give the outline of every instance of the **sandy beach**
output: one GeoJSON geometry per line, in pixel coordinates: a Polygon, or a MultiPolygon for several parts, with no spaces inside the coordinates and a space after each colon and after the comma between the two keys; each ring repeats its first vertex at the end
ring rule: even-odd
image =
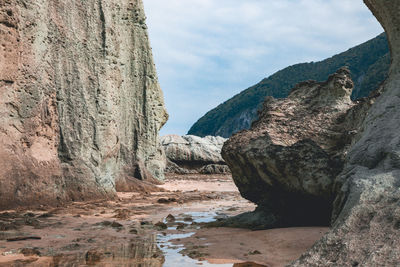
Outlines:
{"type": "Polygon", "coordinates": [[[320,227],[279,229],[256,231],[231,228],[206,228],[204,223],[253,210],[256,206],[241,197],[229,175],[170,175],[163,185],[159,186],[161,192],[118,193],[118,199],[110,201],[77,202],[56,208],[42,207],[36,210],[16,210],[0,213],[0,266],[140,266],[174,266],[175,261],[179,262],[181,257],[187,259],[186,267],[192,264],[207,266],[243,266],[250,264],[245,266],[282,266],[297,258],[329,229],[320,227]],[[166,246],[160,237],[170,237],[166,246]],[[173,238],[177,235],[187,238],[173,238]]]}

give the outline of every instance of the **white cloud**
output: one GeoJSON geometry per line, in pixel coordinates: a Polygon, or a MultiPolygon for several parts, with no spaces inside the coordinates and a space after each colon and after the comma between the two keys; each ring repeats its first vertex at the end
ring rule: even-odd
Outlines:
{"type": "Polygon", "coordinates": [[[383,31],[379,24],[361,1],[346,0],[197,0],[144,0],[150,37],[161,84],[166,100],[168,110],[170,114],[170,120],[162,131],[163,134],[170,133],[184,134],[194,122],[212,108],[244,89],[256,83],[274,72],[291,64],[313,60],[321,60],[374,37],[383,31]]]}

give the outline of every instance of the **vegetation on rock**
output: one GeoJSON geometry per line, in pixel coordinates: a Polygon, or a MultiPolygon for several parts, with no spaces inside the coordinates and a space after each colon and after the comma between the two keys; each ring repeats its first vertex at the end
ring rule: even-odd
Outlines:
{"type": "Polygon", "coordinates": [[[389,50],[386,35],[383,33],[375,38],[353,48],[345,52],[319,62],[314,62],[298,64],[291,66],[279,71],[255,85],[243,91],[217,107],[198,120],[191,128],[187,134],[202,136],[212,135],[216,136],[229,137],[234,133],[240,130],[248,129],[253,121],[257,118],[257,111],[261,106],[266,96],[272,96],[275,98],[284,98],[288,96],[291,90],[297,83],[307,80],[325,81],[330,75],[343,66],[347,66],[351,72],[351,77],[355,84],[352,99],[356,99],[368,96],[370,92],[376,89],[385,79],[389,70],[390,58],[389,50]]]}

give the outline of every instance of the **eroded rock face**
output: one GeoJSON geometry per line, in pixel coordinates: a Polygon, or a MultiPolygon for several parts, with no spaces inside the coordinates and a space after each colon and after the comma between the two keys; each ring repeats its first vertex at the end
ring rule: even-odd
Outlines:
{"type": "Polygon", "coordinates": [[[0,2],[0,121],[0,208],[33,203],[52,203],[66,200],[112,196],[115,191],[115,184],[119,177],[134,176],[132,166],[139,161],[143,162],[151,173],[160,179],[163,175],[161,151],[158,145],[158,132],[167,118],[148,40],[142,0],[124,0],[110,1],[98,0],[78,1],[50,0],[30,1],[5,0],[0,2]]]}
{"type": "Polygon", "coordinates": [[[336,176],[342,171],[346,153],[355,135],[358,131],[366,110],[372,104],[372,98],[357,102],[353,102],[350,98],[353,86],[349,71],[344,68],[339,70],[325,82],[321,83],[310,81],[298,84],[291,92],[288,98],[282,99],[267,98],[260,113],[259,120],[255,122],[250,130],[242,131],[235,135],[225,143],[222,152],[223,157],[231,169],[235,183],[244,197],[258,204],[257,211],[262,213],[263,227],[275,227],[307,225],[329,225],[332,211],[333,193],[333,187],[336,176]]]}
{"type": "MultiPolygon", "coordinates": [[[[316,131],[317,136],[307,135],[308,140],[313,140],[312,147],[319,146],[328,156],[335,155],[343,167],[335,169],[337,174],[329,176],[330,185],[323,195],[330,194],[334,199],[332,216],[332,230],[314,245],[312,249],[295,262],[291,266],[397,266],[400,261],[400,137],[399,129],[400,121],[400,49],[400,1],[364,0],[367,5],[385,28],[391,48],[392,62],[388,78],[381,88],[382,93],[370,107],[372,98],[362,104],[351,107],[340,121],[349,122],[324,126],[324,131],[316,131]],[[348,130],[356,135],[350,139],[341,137],[334,138],[335,132],[345,134],[348,130]],[[347,141],[339,146],[342,150],[329,145],[334,139],[347,141]],[[323,142],[319,141],[321,134],[331,136],[323,142]],[[358,115],[367,114],[364,118],[358,115]],[[341,156],[340,151],[345,152],[341,156]]],[[[223,154],[228,163],[231,156],[226,150],[235,144],[240,147],[238,158],[253,166],[262,161],[266,164],[261,168],[253,168],[253,178],[246,181],[250,184],[259,185],[254,181],[260,181],[266,186],[259,193],[267,191],[274,187],[281,188],[288,185],[283,183],[281,177],[284,172],[289,179],[291,174],[286,171],[293,163],[285,163],[285,168],[277,168],[276,161],[281,160],[280,151],[292,146],[292,138],[298,144],[297,137],[288,131],[277,131],[281,129],[288,129],[293,123],[285,119],[289,115],[286,107],[280,123],[275,123],[277,114],[264,116],[253,128],[251,132],[243,132],[229,140],[223,150],[223,154]],[[262,153],[255,147],[263,145],[268,150],[272,147],[280,146],[275,154],[278,159],[270,160],[267,153],[262,153]],[[268,129],[262,127],[262,123],[270,117],[268,129]],[[286,132],[290,133],[284,138],[286,132]],[[278,137],[283,136],[283,141],[278,137]]],[[[300,182],[292,179],[289,195],[295,201],[301,201],[301,197],[295,192],[300,188],[309,195],[313,193],[300,182]]],[[[269,210],[264,210],[264,219],[269,215],[270,222],[276,218],[270,215],[281,214],[268,205],[269,210]]],[[[246,170],[236,170],[232,168],[235,179],[240,182],[244,175],[238,176],[235,172],[242,172],[246,174],[246,170]]],[[[304,162],[303,153],[297,153],[296,161],[304,162]]],[[[303,173],[296,177],[301,181],[311,175],[303,173]]],[[[317,169],[329,170],[330,166],[317,165],[317,169]]],[[[307,126],[297,125],[302,129],[300,134],[306,133],[307,126]]],[[[319,121],[320,115],[311,119],[311,124],[319,121]]],[[[317,185],[321,184],[319,180],[309,179],[317,185]]],[[[256,191],[243,185],[251,193],[256,191]]],[[[321,178],[327,179],[326,174],[322,173],[321,178]]],[[[305,117],[305,122],[309,122],[310,117],[305,117]]],[[[335,114],[336,110],[330,110],[330,114],[335,114]]],[[[309,158],[312,159],[315,153],[311,153],[309,158]]]]}
{"type": "Polygon", "coordinates": [[[170,173],[178,173],[182,174],[193,173],[201,173],[206,174],[225,173],[229,172],[229,170],[221,156],[221,149],[226,139],[220,137],[208,136],[203,138],[191,135],[180,136],[176,135],[167,135],[162,137],[161,138],[161,143],[165,152],[167,160],[167,166],[166,171],[170,173]]]}
{"type": "Polygon", "coordinates": [[[399,129],[400,119],[400,19],[398,15],[400,11],[400,1],[372,0],[364,1],[383,26],[387,34],[392,55],[392,63],[388,78],[383,86],[383,93],[369,111],[367,116],[362,126],[362,131],[357,142],[353,145],[349,152],[345,167],[337,179],[337,189],[333,216],[334,222],[333,229],[307,253],[303,257],[293,264],[293,266],[344,266],[348,265],[357,266],[398,266],[400,262],[400,134],[399,129]]]}

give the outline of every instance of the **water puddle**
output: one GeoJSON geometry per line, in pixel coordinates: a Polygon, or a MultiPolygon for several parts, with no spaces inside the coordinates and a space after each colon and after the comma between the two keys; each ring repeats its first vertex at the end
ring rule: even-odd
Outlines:
{"type": "MultiPolygon", "coordinates": [[[[85,252],[79,251],[74,253],[70,252],[62,253],[56,250],[54,254],[49,251],[40,257],[33,257],[36,249],[32,248],[29,256],[10,262],[0,263],[0,266],[14,267],[27,266],[37,267],[46,266],[50,267],[65,266],[97,266],[140,267],[163,267],[164,257],[156,244],[156,237],[155,235],[146,240],[132,240],[128,243],[112,244],[99,248],[99,247],[91,249],[85,252]]],[[[2,256],[18,256],[18,252],[16,251],[9,254],[3,252],[2,256]]],[[[27,248],[25,252],[29,252],[27,248]]]]}
{"type": "MultiPolygon", "coordinates": [[[[182,245],[177,245],[172,242],[172,240],[183,239],[193,236],[196,232],[190,232],[186,233],[157,234],[157,243],[164,255],[165,261],[162,267],[175,267],[179,266],[190,267],[196,267],[200,266],[209,267],[252,267],[263,266],[252,263],[226,264],[212,264],[204,260],[199,261],[181,253],[186,248],[182,245]]],[[[200,227],[195,225],[202,223],[207,223],[215,221],[219,218],[224,218],[226,215],[215,212],[188,212],[177,216],[176,218],[167,218],[163,220],[168,226],[167,230],[177,230],[178,226],[184,224],[184,227],[192,229],[199,229],[200,227]]],[[[202,255],[197,255],[201,258],[202,255]]]]}
{"type": "Polygon", "coordinates": [[[158,235],[158,244],[163,252],[164,253],[165,261],[162,267],[175,267],[179,266],[192,267],[205,266],[205,267],[209,266],[232,267],[232,264],[211,264],[205,261],[201,261],[195,260],[187,256],[180,254],[180,252],[184,249],[183,245],[175,245],[170,241],[174,239],[185,238],[192,236],[194,232],[190,233],[180,234],[173,234],[164,236],[162,235],[158,235]]]}
{"type": "MultiPolygon", "coordinates": [[[[217,210],[207,212],[193,212],[181,213],[175,217],[170,215],[158,226],[146,221],[123,225],[106,221],[99,223],[84,225],[94,231],[98,231],[99,236],[88,236],[75,239],[65,246],[61,247],[39,247],[41,240],[33,240],[23,241],[18,245],[0,254],[0,267],[5,266],[9,267],[18,266],[47,266],[51,267],[60,266],[97,266],[140,267],[196,267],[200,266],[209,267],[247,267],[262,266],[250,263],[240,264],[212,264],[206,261],[206,254],[202,255],[197,249],[187,248],[182,245],[177,244],[176,240],[183,239],[193,236],[203,223],[212,222],[227,216],[217,210]],[[153,232],[159,226],[163,227],[157,233],[153,232]],[[135,235],[128,235],[133,231],[135,235]]],[[[67,238],[67,234],[58,231],[49,235],[45,237],[58,242],[67,238]]],[[[0,244],[11,245],[4,241],[10,236],[5,234],[0,239],[0,244]]],[[[23,234],[21,232],[10,232],[9,235],[23,234]]],[[[212,245],[206,242],[205,246],[212,245]]]]}

